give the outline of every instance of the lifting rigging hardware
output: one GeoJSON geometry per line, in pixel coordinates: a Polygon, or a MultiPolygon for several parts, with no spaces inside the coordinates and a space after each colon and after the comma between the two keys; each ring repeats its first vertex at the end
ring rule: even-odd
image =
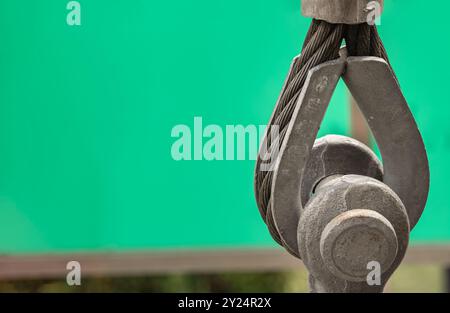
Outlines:
{"type": "Polygon", "coordinates": [[[255,170],[255,194],[260,212],[273,238],[291,254],[303,260],[310,274],[310,287],[313,292],[382,292],[386,282],[401,262],[407,249],[410,231],[418,222],[426,203],[429,186],[428,160],[422,138],[401,90],[375,26],[366,23],[368,0],[302,0],[302,13],[313,18],[300,55],[294,59],[269,124],[255,170]],[[317,133],[336,85],[341,77],[352,94],[371,129],[382,155],[383,165],[366,145],[348,137],[331,135],[316,140],[317,133]],[[368,265],[373,261],[380,265],[381,283],[373,285],[367,283],[368,265]],[[270,171],[262,168],[268,158],[261,156],[266,152],[279,151],[269,156],[275,165],[270,171]],[[273,128],[279,129],[279,135],[272,139],[273,128]],[[340,48],[345,39],[346,47],[340,48]]]}

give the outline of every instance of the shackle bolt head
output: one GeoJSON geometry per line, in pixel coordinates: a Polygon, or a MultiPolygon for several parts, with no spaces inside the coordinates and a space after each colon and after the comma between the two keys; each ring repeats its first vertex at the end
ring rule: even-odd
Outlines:
{"type": "Polygon", "coordinates": [[[391,223],[383,216],[377,212],[370,210],[358,209],[348,211],[339,215],[329,222],[322,233],[320,243],[320,252],[324,262],[328,269],[336,276],[349,281],[365,281],[367,276],[367,266],[372,262],[379,262],[381,273],[389,269],[396,257],[398,246],[396,233],[391,223]]]}

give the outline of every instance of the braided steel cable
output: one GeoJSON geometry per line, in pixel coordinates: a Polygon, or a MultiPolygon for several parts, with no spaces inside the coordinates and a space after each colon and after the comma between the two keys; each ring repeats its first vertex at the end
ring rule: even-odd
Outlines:
{"type": "Polygon", "coordinates": [[[384,59],[389,63],[384,46],[378,34],[376,27],[365,24],[352,25],[338,24],[332,24],[325,21],[313,19],[305,38],[300,56],[295,59],[274,111],[272,118],[267,128],[264,147],[264,152],[260,151],[255,172],[255,195],[259,210],[274,240],[285,248],[293,255],[297,254],[287,248],[282,242],[273,220],[270,203],[272,185],[273,171],[265,171],[261,169],[261,164],[273,161],[263,157],[268,151],[272,151],[274,145],[282,146],[290,122],[299,96],[301,92],[309,71],[313,68],[325,62],[338,58],[341,45],[344,39],[349,56],[376,56],[384,59]],[[279,132],[278,138],[271,138],[272,130],[275,125],[279,132]]]}

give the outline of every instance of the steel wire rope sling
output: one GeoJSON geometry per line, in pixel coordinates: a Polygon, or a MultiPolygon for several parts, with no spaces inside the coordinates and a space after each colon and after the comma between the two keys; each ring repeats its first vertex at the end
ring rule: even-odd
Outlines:
{"type": "Polygon", "coordinates": [[[302,14],[313,18],[299,56],[294,59],[270,121],[260,151],[255,170],[255,194],[259,210],[273,238],[289,252],[303,261],[309,272],[310,289],[314,292],[382,292],[387,281],[403,259],[408,245],[410,231],[418,222],[426,203],[429,186],[429,171],[426,151],[419,131],[388,60],[385,49],[375,26],[370,23],[376,15],[372,10],[382,10],[383,1],[353,0],[302,0],[302,14]],[[366,119],[378,144],[383,160],[383,166],[369,147],[351,138],[331,134],[316,140],[317,133],[336,85],[341,76],[366,119]]]}

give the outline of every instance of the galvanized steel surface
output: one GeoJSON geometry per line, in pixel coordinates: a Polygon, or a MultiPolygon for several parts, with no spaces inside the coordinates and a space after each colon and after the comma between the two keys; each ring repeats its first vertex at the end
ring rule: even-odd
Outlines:
{"type": "Polygon", "coordinates": [[[371,0],[302,0],[301,3],[302,14],[307,17],[312,17],[320,20],[324,20],[331,23],[358,24],[367,22],[368,16],[375,8],[376,4],[382,12],[384,1],[380,0],[375,1],[371,0]]]}
{"type": "Polygon", "coordinates": [[[410,227],[414,227],[421,215],[427,198],[429,181],[428,161],[422,139],[393,73],[389,65],[384,59],[373,57],[347,57],[344,49],[339,59],[322,64],[310,70],[297,102],[285,135],[274,170],[269,215],[267,219],[273,222],[267,224],[271,232],[277,234],[281,243],[292,254],[302,259],[312,275],[310,281],[312,291],[323,292],[381,292],[388,279],[399,265],[405,254],[409,238],[410,227]],[[353,139],[341,136],[327,136],[316,141],[316,136],[335,87],[341,75],[357,101],[373,132],[383,157],[384,170],[373,152],[367,147],[353,139]],[[381,267],[381,285],[369,286],[365,280],[367,273],[367,264],[375,260],[381,267]]]}

